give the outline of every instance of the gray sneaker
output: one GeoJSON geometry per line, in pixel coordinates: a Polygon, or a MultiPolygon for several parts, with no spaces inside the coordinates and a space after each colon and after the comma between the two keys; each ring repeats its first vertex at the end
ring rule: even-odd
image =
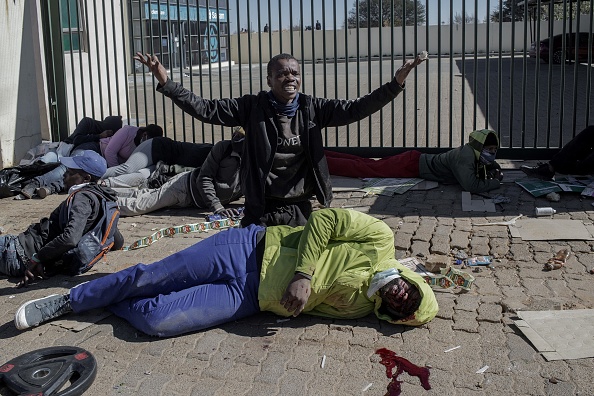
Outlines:
{"type": "Polygon", "coordinates": [[[46,297],[30,301],[20,306],[15,314],[15,325],[17,329],[22,330],[35,326],[72,311],[70,301],[69,294],[63,295],[54,294],[46,297]]]}

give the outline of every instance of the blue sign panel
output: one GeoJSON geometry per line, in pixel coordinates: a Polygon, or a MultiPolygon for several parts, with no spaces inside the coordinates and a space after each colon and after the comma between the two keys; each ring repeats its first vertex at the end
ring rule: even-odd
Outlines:
{"type": "Polygon", "coordinates": [[[150,3],[150,15],[149,12],[149,3],[145,2],[144,6],[145,16],[146,19],[154,19],[168,20],[183,20],[208,22],[227,22],[227,9],[219,9],[217,14],[217,8],[209,8],[181,5],[170,5],[167,8],[167,4],[158,4],[150,3]],[[178,14],[178,7],[179,9],[179,17],[178,14]]]}

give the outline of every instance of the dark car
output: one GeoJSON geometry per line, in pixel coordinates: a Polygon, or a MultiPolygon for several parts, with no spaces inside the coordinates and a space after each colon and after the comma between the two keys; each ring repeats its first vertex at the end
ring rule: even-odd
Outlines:
{"type": "MultiPolygon", "coordinates": [[[[594,36],[590,42],[590,33],[567,33],[553,36],[552,41],[553,42],[552,49],[550,44],[551,40],[547,38],[540,41],[540,47],[539,54],[540,58],[546,62],[549,62],[549,55],[552,51],[552,58],[553,62],[558,64],[562,62],[563,58],[563,39],[565,36],[565,60],[570,60],[587,61],[589,52],[593,54],[593,60],[594,58],[594,36]],[[577,58],[576,55],[576,36],[578,45],[577,52],[577,58]]],[[[533,42],[529,51],[529,56],[536,59],[536,42],[533,42]]]]}

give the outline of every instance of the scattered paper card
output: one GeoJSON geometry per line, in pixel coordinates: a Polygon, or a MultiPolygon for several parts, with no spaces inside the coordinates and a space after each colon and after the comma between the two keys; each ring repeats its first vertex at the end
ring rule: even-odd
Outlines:
{"type": "Polygon", "coordinates": [[[420,178],[368,178],[363,189],[368,194],[376,194],[388,196],[392,196],[395,194],[402,194],[409,190],[414,186],[424,180],[420,178]]]}
{"type": "Polygon", "coordinates": [[[509,226],[510,233],[512,237],[518,237],[524,240],[594,240],[592,232],[592,226],[586,226],[581,220],[551,219],[536,218],[532,219],[524,218],[515,222],[515,224],[509,226]]]}
{"type": "Polygon", "coordinates": [[[496,212],[495,204],[492,199],[472,199],[470,192],[463,191],[462,194],[462,210],[466,212],[496,212]]]}

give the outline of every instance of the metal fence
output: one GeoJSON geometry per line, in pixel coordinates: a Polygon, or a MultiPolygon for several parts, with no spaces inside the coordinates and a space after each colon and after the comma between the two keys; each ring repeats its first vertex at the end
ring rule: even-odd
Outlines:
{"type": "Polygon", "coordinates": [[[479,15],[479,0],[457,0],[463,18],[456,18],[454,0],[436,2],[391,0],[361,2],[350,0],[242,0],[116,1],[60,0],[63,59],[53,59],[56,73],[83,68],[83,55],[102,51],[117,63],[114,74],[97,59],[97,68],[90,59],[86,65],[88,72],[65,78],[69,96],[78,97],[77,87],[84,87],[96,104],[87,107],[78,103],[66,110],[80,118],[84,115],[98,118],[119,108],[131,124],[157,123],[163,126],[167,136],[183,141],[212,142],[231,137],[231,129],[201,123],[177,109],[170,100],[155,91],[156,81],[131,58],[135,51],[157,54],[170,73],[170,77],[202,97],[214,99],[239,96],[266,90],[266,62],[275,53],[290,52],[300,59],[303,78],[302,92],[319,97],[354,99],[366,94],[389,80],[403,61],[427,48],[431,58],[418,67],[408,78],[405,92],[379,112],[355,124],[325,130],[325,145],[368,156],[383,156],[414,147],[427,151],[441,151],[464,144],[471,130],[486,128],[497,130],[501,139],[501,155],[510,158],[547,158],[552,149],[560,147],[586,126],[594,123],[593,78],[593,1],[559,1],[565,8],[559,21],[542,19],[547,9],[553,15],[554,2],[531,0],[529,7],[521,7],[512,2],[512,14],[521,9],[520,22],[488,22],[493,11],[503,13],[503,3],[486,0],[486,15],[479,15]],[[531,58],[530,44],[558,34],[570,35],[576,31],[585,33],[586,40],[562,40],[559,50],[546,53],[544,47],[536,45],[531,58]],[[578,7],[590,3],[589,14],[574,16],[568,6],[578,7]],[[421,24],[419,15],[406,9],[418,4],[424,7],[425,23],[421,24]],[[113,107],[114,97],[125,104],[113,107]],[[435,16],[439,22],[433,26],[429,19],[435,16]],[[467,17],[468,9],[474,9],[474,15],[467,17]],[[410,15],[403,25],[401,15],[410,15]],[[573,53],[582,53],[576,61],[573,53]]]}

